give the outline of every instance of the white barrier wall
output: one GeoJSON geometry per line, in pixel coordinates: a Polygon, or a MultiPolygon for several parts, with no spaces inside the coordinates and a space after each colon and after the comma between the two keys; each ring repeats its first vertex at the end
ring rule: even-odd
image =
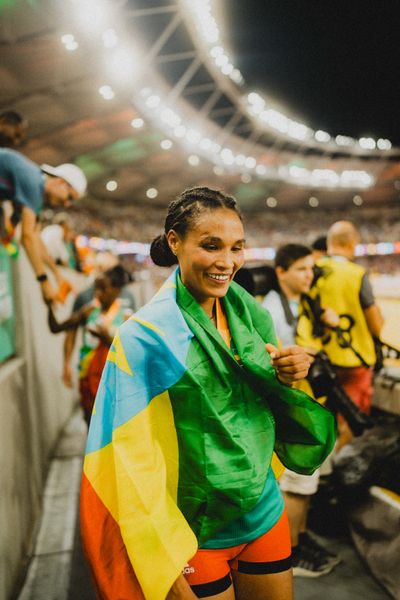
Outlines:
{"type": "MultiPolygon", "coordinates": [[[[8,600],[19,585],[31,552],[36,527],[40,518],[44,485],[52,452],[61,431],[71,416],[78,394],[66,388],[61,381],[64,334],[52,335],[47,326],[47,309],[42,300],[39,286],[22,248],[14,264],[15,306],[17,317],[17,355],[0,365],[0,600],[8,600]]],[[[138,308],[150,299],[156,290],[151,278],[143,278],[130,286],[138,308]]],[[[66,276],[79,290],[88,286],[87,278],[68,270],[66,276]]],[[[70,295],[65,306],[57,307],[57,318],[61,320],[69,315],[73,301],[70,295]]]]}
{"type": "MultiPolygon", "coordinates": [[[[8,600],[17,583],[29,554],[35,526],[40,515],[43,486],[51,453],[60,432],[70,416],[74,405],[76,394],[65,388],[61,380],[63,334],[51,335],[47,325],[47,310],[41,298],[40,289],[22,249],[19,258],[14,264],[17,323],[17,355],[0,365],[0,588],[0,600],[8,600]]],[[[70,312],[67,305],[63,310],[66,315],[70,312]]]]}

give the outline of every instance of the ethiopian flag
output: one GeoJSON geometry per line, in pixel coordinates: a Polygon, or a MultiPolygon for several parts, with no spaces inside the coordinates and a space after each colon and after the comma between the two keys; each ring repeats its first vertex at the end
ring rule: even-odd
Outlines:
{"type": "Polygon", "coordinates": [[[203,310],[182,283],[176,270],[152,300],[122,325],[111,346],[96,399],[88,437],[81,494],[81,526],[84,545],[101,599],[110,600],[164,600],[169,590],[198,548],[256,505],[264,488],[274,448],[285,467],[310,475],[332,450],[335,438],[334,416],[304,393],[279,383],[265,348],[267,342],[276,343],[271,317],[254,298],[234,282],[222,302],[236,352],[230,349],[203,310]]]}

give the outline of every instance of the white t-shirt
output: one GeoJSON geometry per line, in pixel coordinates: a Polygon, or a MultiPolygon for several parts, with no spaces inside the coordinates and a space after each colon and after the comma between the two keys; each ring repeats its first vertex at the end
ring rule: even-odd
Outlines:
{"type": "Polygon", "coordinates": [[[65,246],[64,241],[64,233],[63,229],[60,225],[56,224],[52,224],[44,228],[41,232],[41,236],[51,257],[56,261],[59,260],[64,264],[68,264],[69,257],[68,252],[65,246]]]}
{"type": "Polygon", "coordinates": [[[286,317],[279,293],[272,289],[265,297],[263,301],[263,307],[269,311],[272,317],[278,339],[279,339],[283,347],[290,346],[295,344],[296,322],[299,312],[299,302],[295,300],[288,300],[290,309],[293,315],[295,322],[291,325],[287,323],[286,317]]]}

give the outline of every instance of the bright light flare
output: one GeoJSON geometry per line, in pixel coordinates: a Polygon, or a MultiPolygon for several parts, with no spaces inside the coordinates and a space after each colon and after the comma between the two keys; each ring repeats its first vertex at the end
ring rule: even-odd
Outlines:
{"type": "Polygon", "coordinates": [[[378,149],[383,150],[389,150],[392,148],[392,144],[389,139],[384,139],[380,138],[379,140],[378,138],[377,145],[378,149]]]}
{"type": "Polygon", "coordinates": [[[106,28],[111,19],[111,8],[112,4],[103,0],[84,0],[86,1],[76,3],[76,17],[81,28],[85,30],[87,33],[94,34],[99,32],[99,30],[106,28]]]}
{"type": "Polygon", "coordinates": [[[115,97],[115,93],[111,87],[110,85],[103,85],[98,90],[101,96],[106,100],[110,100],[114,98],[115,97]]]}
{"type": "Polygon", "coordinates": [[[171,149],[173,145],[172,141],[168,139],[165,139],[161,141],[160,145],[162,149],[167,150],[171,149]]]}
{"type": "Polygon", "coordinates": [[[359,139],[359,144],[361,148],[369,150],[372,150],[376,148],[376,143],[374,139],[369,137],[363,137],[359,139]]]}
{"type": "Polygon", "coordinates": [[[116,190],[118,186],[118,183],[114,180],[109,180],[106,184],[106,189],[111,192],[112,192],[116,190]]]}
{"type": "Polygon", "coordinates": [[[131,126],[136,129],[142,128],[144,125],[144,120],[141,118],[134,118],[131,122],[131,126]]]}
{"type": "Polygon", "coordinates": [[[109,28],[102,33],[102,39],[104,47],[110,49],[115,47],[118,43],[118,36],[116,32],[113,28],[109,28]]]}
{"type": "Polygon", "coordinates": [[[146,105],[150,108],[157,108],[159,105],[161,100],[159,96],[154,94],[151,94],[146,100],[146,105]]]}
{"type": "Polygon", "coordinates": [[[335,139],[337,145],[342,146],[350,146],[354,145],[355,141],[354,139],[348,136],[341,135],[337,135],[335,139]]]}
{"type": "Polygon", "coordinates": [[[198,166],[200,162],[200,160],[198,156],[196,155],[190,155],[187,160],[188,160],[188,163],[192,166],[198,166]]]}
{"type": "Polygon", "coordinates": [[[75,39],[73,34],[66,34],[62,35],[61,40],[65,47],[68,51],[72,51],[76,50],[79,46],[78,42],[75,39]]]}
{"type": "Polygon", "coordinates": [[[331,138],[330,134],[322,130],[317,130],[314,135],[314,136],[317,142],[326,143],[330,141],[332,139],[331,138]]]}
{"type": "Polygon", "coordinates": [[[135,69],[137,62],[134,57],[134,53],[132,50],[122,49],[118,49],[113,51],[111,55],[107,57],[107,66],[109,75],[121,81],[132,81],[135,74],[135,69]]]}
{"type": "Polygon", "coordinates": [[[158,190],[155,188],[150,188],[146,190],[146,195],[149,199],[153,199],[157,197],[158,195],[158,190]]]}

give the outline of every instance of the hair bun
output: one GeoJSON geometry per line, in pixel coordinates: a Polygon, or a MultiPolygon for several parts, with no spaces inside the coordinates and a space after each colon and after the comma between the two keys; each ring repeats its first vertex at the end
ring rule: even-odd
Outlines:
{"type": "Polygon", "coordinates": [[[161,234],[154,239],[151,244],[150,249],[150,254],[151,258],[156,265],[166,267],[171,266],[178,263],[176,256],[172,252],[168,244],[167,239],[165,234],[161,234]]]}

